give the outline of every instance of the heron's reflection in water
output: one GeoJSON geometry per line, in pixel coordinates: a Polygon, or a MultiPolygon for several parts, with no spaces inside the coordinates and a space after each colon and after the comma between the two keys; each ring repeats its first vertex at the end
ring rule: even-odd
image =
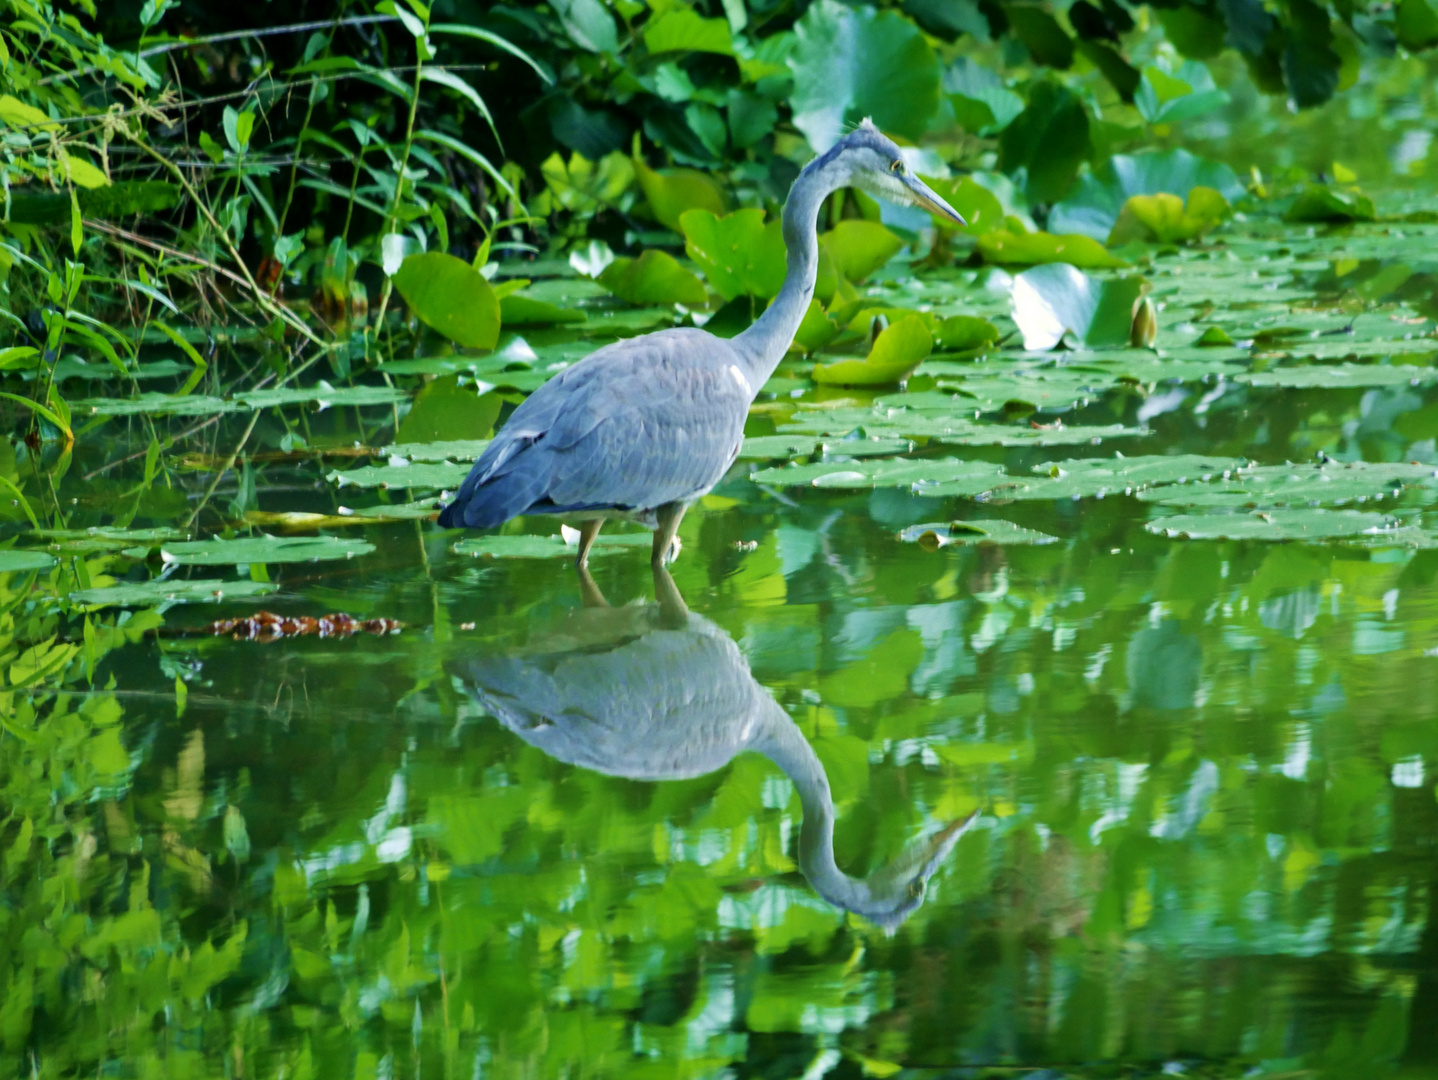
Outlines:
{"type": "Polygon", "coordinates": [[[927,881],[977,814],[915,844],[865,880],[848,876],[837,867],[833,847],[835,812],[827,776],[814,751],[793,721],[751,674],[747,661],[730,636],[714,623],[689,611],[668,573],[654,569],[657,603],[610,608],[586,577],[586,606],[518,653],[463,658],[453,667],[477,700],[521,738],[558,759],[611,775],[650,781],[691,778],[717,770],[743,751],[765,754],[794,782],[804,813],[798,848],[799,867],[815,890],[832,905],[857,913],[887,930],[896,927],[923,903],[927,881]]]}

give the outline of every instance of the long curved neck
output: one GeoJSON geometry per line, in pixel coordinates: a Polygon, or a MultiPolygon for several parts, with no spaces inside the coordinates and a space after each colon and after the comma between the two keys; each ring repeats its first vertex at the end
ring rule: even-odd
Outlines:
{"type": "Polygon", "coordinates": [[[765,725],[750,748],[768,757],[790,778],[799,794],[803,815],[798,847],[800,869],[818,894],[835,907],[866,914],[872,906],[873,897],[867,884],[843,873],[837,866],[834,854],[835,809],[826,773],[812,747],[799,729],[777,703],[772,703],[772,712],[764,717],[765,725]]]}
{"type": "Polygon", "coordinates": [[[787,273],[779,294],[755,323],[734,338],[731,343],[739,352],[747,367],[746,376],[756,393],[772,374],[790,346],[812,299],[818,270],[817,216],[825,198],[848,181],[826,156],[810,163],[793,184],[783,211],[782,232],[787,252],[787,273]]]}

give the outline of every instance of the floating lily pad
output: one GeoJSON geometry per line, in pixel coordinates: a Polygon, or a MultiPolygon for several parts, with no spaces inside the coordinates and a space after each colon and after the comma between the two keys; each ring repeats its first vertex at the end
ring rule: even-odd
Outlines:
{"type": "Polygon", "coordinates": [[[68,599],[73,603],[88,606],[144,607],[182,603],[210,603],[260,597],[275,592],[278,585],[247,580],[226,581],[210,579],[194,580],[156,580],[140,583],[125,583],[113,586],[81,590],[70,593],[68,599]]]}
{"type": "Polygon", "coordinates": [[[1078,344],[1093,348],[1128,345],[1132,329],[1134,313],[1146,286],[1142,278],[1133,277],[1098,281],[1072,266],[1055,263],[1024,272],[1014,279],[1012,297],[1014,319],[1023,335],[1025,349],[1041,351],[1051,349],[1070,336],[1078,344]]]}
{"type": "Polygon", "coordinates": [[[369,466],[354,470],[332,471],[325,476],[327,480],[340,486],[429,489],[452,488],[461,483],[472,467],[472,462],[450,463],[442,462],[406,465],[369,466]]]}
{"type": "Polygon", "coordinates": [[[1150,532],[1172,538],[1289,541],[1324,541],[1339,538],[1366,536],[1381,538],[1399,528],[1396,519],[1385,515],[1345,510],[1301,509],[1273,509],[1241,513],[1216,513],[1173,516],[1148,522],[1145,527],[1150,532]]]}
{"type": "MultiPolygon", "coordinates": [[[[1143,455],[1143,456],[1069,460],[1035,466],[1031,476],[1011,476],[985,490],[984,497],[991,500],[1019,500],[1072,499],[1113,495],[1131,495],[1144,488],[1234,474],[1247,464],[1243,460],[1190,455],[1143,455]]],[[[967,487],[951,488],[941,485],[930,493],[937,495],[964,495],[972,493],[967,487]]]]}
{"type": "Polygon", "coordinates": [[[1108,239],[1108,244],[1119,245],[1134,241],[1166,243],[1175,243],[1196,239],[1220,223],[1230,212],[1229,202],[1220,193],[1209,187],[1197,186],[1190,190],[1186,201],[1178,196],[1165,192],[1149,195],[1132,195],[1124,205],[1108,239]]]}
{"type": "Polygon", "coordinates": [[[937,484],[961,485],[978,484],[977,490],[984,490],[1002,477],[1002,467],[993,463],[964,461],[948,458],[917,459],[889,458],[866,461],[831,462],[767,469],[750,474],[753,482],[774,486],[811,486],[823,488],[856,489],[937,484]]]}
{"type": "Polygon", "coordinates": [[[50,529],[34,531],[30,534],[48,541],[50,550],[63,554],[81,555],[139,547],[144,548],[154,547],[165,541],[183,540],[187,534],[179,530],[163,528],[147,529],[129,529],[110,527],[95,527],[88,529],[50,529]]]}
{"type": "MultiPolygon", "coordinates": [[[[455,544],[454,552],[463,555],[526,559],[577,557],[578,545],[566,542],[562,536],[510,535],[498,535],[468,538],[455,544]]],[[[653,542],[652,535],[647,533],[623,533],[607,534],[601,531],[590,551],[591,556],[651,547],[653,542]]]]}
{"type": "Polygon", "coordinates": [[[1026,544],[1040,545],[1057,542],[1058,538],[1042,532],[1021,527],[1004,520],[977,519],[947,523],[918,524],[905,529],[898,535],[901,540],[914,543],[931,550],[947,546],[971,546],[985,544],[1005,545],[1026,544]]]}
{"type": "Polygon", "coordinates": [[[778,435],[749,437],[744,440],[739,453],[739,459],[761,460],[789,459],[814,453],[818,451],[821,445],[818,437],[782,434],[778,435]]]}
{"type": "Polygon", "coordinates": [[[45,551],[8,549],[0,549],[0,573],[48,569],[56,564],[56,557],[45,551]]]}
{"type": "Polygon", "coordinates": [[[374,545],[366,541],[323,536],[315,537],[290,537],[261,536],[234,540],[214,539],[202,541],[167,543],[162,546],[161,555],[164,562],[182,565],[223,565],[293,563],[337,559],[348,559],[375,551],[374,545]]]}
{"type": "Polygon", "coordinates": [[[382,386],[362,386],[334,387],[323,382],[312,387],[252,391],[236,395],[235,401],[252,409],[298,404],[316,403],[322,407],[345,406],[355,407],[389,405],[408,400],[409,394],[399,389],[382,386]]]}
{"type": "Polygon", "coordinates": [[[973,424],[970,429],[935,436],[939,442],[952,445],[1035,446],[1097,444],[1107,439],[1142,437],[1150,434],[1149,430],[1116,424],[1112,425],[1085,425],[1040,427],[991,424],[973,424]]]}
{"type": "Polygon", "coordinates": [[[944,352],[967,352],[993,345],[1001,336],[997,327],[990,320],[970,315],[956,315],[942,319],[932,329],[935,349],[944,352]]]}
{"type": "Polygon", "coordinates": [[[200,395],[177,397],[155,392],[148,392],[127,398],[100,398],[71,401],[72,416],[81,417],[87,415],[108,415],[119,416],[140,415],[207,416],[241,411],[244,407],[240,402],[200,395]]]}
{"type": "Polygon", "coordinates": [[[503,326],[536,326],[586,322],[586,313],[581,309],[562,306],[539,299],[520,290],[504,295],[500,300],[501,321],[503,326]]]}
{"type": "Polygon", "coordinates": [[[1299,505],[1336,505],[1395,497],[1408,487],[1421,486],[1438,490],[1438,469],[1430,465],[1403,463],[1327,462],[1323,464],[1264,466],[1247,469],[1233,479],[1161,489],[1140,494],[1142,499],[1167,505],[1228,507],[1299,505]]]}
{"type": "Polygon", "coordinates": [[[443,462],[448,461],[463,462],[476,460],[490,443],[487,439],[394,444],[379,450],[379,455],[388,458],[399,457],[414,462],[443,462]]]}
{"type": "Polygon", "coordinates": [[[1235,381],[1257,387],[1343,389],[1411,385],[1438,382],[1438,368],[1425,368],[1403,365],[1366,365],[1344,364],[1324,366],[1317,365],[1280,368],[1264,372],[1242,373],[1234,376],[1235,381]]]}

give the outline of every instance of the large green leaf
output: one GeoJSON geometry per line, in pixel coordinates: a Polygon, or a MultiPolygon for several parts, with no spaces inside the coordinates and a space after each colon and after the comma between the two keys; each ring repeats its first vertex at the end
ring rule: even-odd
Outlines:
{"type": "Polygon", "coordinates": [[[1100,168],[1080,179],[1074,191],[1052,209],[1048,224],[1051,231],[1083,234],[1101,242],[1106,242],[1127,201],[1133,196],[1166,193],[1186,199],[1196,186],[1211,188],[1230,201],[1243,194],[1243,188],[1229,166],[1204,160],[1184,149],[1131,155],[1115,155],[1100,168]]]}
{"type": "Polygon", "coordinates": [[[1124,205],[1108,239],[1108,243],[1118,245],[1136,240],[1169,243],[1194,240],[1215,226],[1229,214],[1231,208],[1223,195],[1211,188],[1196,185],[1188,194],[1187,202],[1174,194],[1132,195],[1124,205]]]}
{"type": "Polygon", "coordinates": [[[1050,350],[1070,335],[1077,344],[1093,348],[1121,346],[1129,343],[1136,307],[1147,285],[1141,278],[1131,277],[1099,281],[1066,264],[1054,263],[1023,272],[1014,279],[1012,298],[1014,319],[1023,335],[1025,349],[1050,350]]]}
{"type": "Polygon", "coordinates": [[[922,135],[938,113],[941,83],[939,61],[917,26],[896,11],[877,11],[869,7],[847,7],[833,0],[816,0],[794,26],[796,42],[789,61],[795,77],[791,101],[794,123],[816,150],[824,151],[861,119],[869,116],[880,129],[915,139],[922,135]]]}
{"type": "Polygon", "coordinates": [[[986,233],[977,238],[977,247],[986,262],[1001,264],[1036,265],[1059,262],[1082,268],[1114,268],[1128,265],[1125,261],[1107,251],[1102,244],[1089,237],[1078,234],[1056,236],[1046,232],[1018,233],[1003,229],[986,233]]]}
{"type": "Polygon", "coordinates": [[[1057,542],[1057,537],[1038,531],[1021,527],[1007,521],[992,519],[977,519],[943,523],[928,523],[910,526],[900,532],[899,537],[902,541],[915,543],[931,551],[947,546],[1002,545],[1025,544],[1039,545],[1057,542]]]}
{"type": "Polygon", "coordinates": [[[729,24],[722,18],[705,19],[689,8],[680,6],[653,19],[645,25],[643,36],[646,47],[653,54],[678,51],[715,53],[732,56],[734,49],[729,24]]]}
{"type": "Polygon", "coordinates": [[[782,285],[786,269],[786,255],[780,223],[777,219],[765,226],[763,210],[745,208],[720,218],[705,209],[688,210],[679,218],[686,240],[686,251],[704,273],[711,287],[727,301],[743,295],[767,299],[777,295],[782,285]]]}
{"type": "Polygon", "coordinates": [[[867,357],[863,360],[847,359],[817,366],[812,373],[813,380],[821,384],[863,386],[896,383],[913,371],[933,349],[933,339],[923,319],[917,315],[907,315],[888,326],[880,333],[867,357]]]}
{"type": "Polygon", "coordinates": [[[1286,220],[1296,222],[1329,221],[1373,221],[1377,214],[1372,200],[1356,188],[1343,189],[1316,184],[1307,184],[1294,200],[1285,216],[1286,220]]]}
{"type": "Polygon", "coordinates": [[[709,175],[694,169],[677,169],[653,170],[636,153],[632,163],[652,217],[671,230],[681,231],[680,219],[682,214],[691,209],[701,209],[717,215],[726,212],[727,202],[724,193],[709,175]]]}
{"type": "Polygon", "coordinates": [[[692,306],[701,305],[707,301],[707,293],[698,278],[667,253],[654,249],[645,250],[637,259],[617,258],[597,277],[598,282],[615,295],[630,303],[644,305],[681,303],[692,306]]]}
{"type": "MultiPolygon", "coordinates": [[[[1026,108],[1000,135],[1001,167],[1012,176],[1023,170],[1025,192],[1031,203],[1050,203],[1062,197],[1074,180],[1080,165],[1091,153],[1089,117],[1081,99],[1069,89],[1051,81],[1034,82],[1026,108]]],[[[1050,220],[1050,228],[1062,232],[1081,232],[1050,220]]]]}
{"type": "Polygon", "coordinates": [[[903,247],[903,241],[880,223],[857,219],[844,219],[829,231],[821,234],[820,241],[831,257],[836,270],[849,282],[858,283],[888,263],[903,247]]]}
{"type": "Polygon", "coordinates": [[[468,378],[461,386],[461,376],[456,374],[435,379],[423,387],[394,435],[399,443],[428,443],[442,440],[481,439],[489,435],[499,415],[502,403],[497,393],[478,394],[468,378]]]}
{"type": "Polygon", "coordinates": [[[1169,538],[1324,542],[1338,538],[1361,537],[1381,538],[1396,531],[1398,527],[1396,520],[1385,515],[1345,510],[1303,509],[1272,509],[1238,513],[1219,512],[1158,518],[1145,525],[1149,531],[1169,538]]]}
{"type": "Polygon", "coordinates": [[[462,260],[441,252],[428,252],[406,258],[393,278],[395,286],[418,318],[442,335],[459,344],[474,348],[493,348],[497,341],[501,322],[500,304],[493,291],[478,270],[462,260]]]}

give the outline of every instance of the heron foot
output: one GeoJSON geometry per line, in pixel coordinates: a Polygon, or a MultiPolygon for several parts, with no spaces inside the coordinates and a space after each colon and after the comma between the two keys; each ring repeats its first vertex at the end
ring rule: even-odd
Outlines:
{"type": "Polygon", "coordinates": [[[652,566],[663,567],[676,559],[682,546],[677,535],[679,526],[687,507],[682,503],[671,503],[657,509],[657,523],[652,552],[652,566]]]}

